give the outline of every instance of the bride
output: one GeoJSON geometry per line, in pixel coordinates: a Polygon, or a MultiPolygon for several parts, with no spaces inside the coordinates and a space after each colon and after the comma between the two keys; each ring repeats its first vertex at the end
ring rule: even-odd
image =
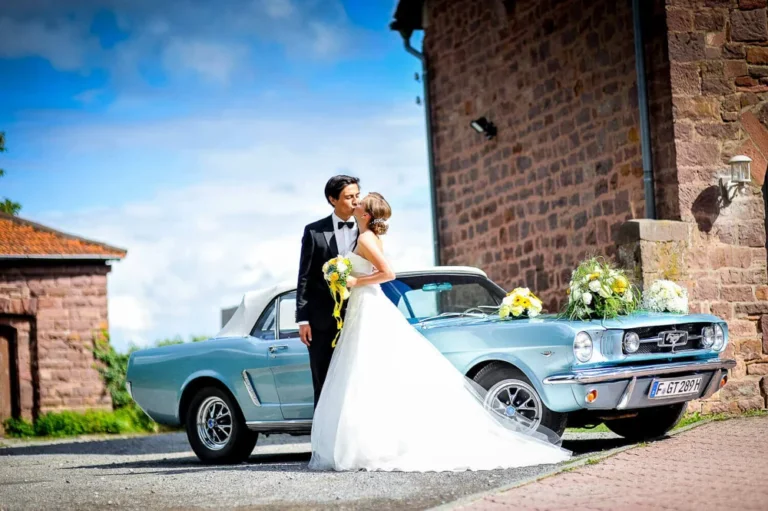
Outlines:
{"type": "Polygon", "coordinates": [[[448,471],[485,470],[557,463],[569,459],[570,453],[550,443],[543,434],[516,430],[514,422],[505,418],[483,405],[483,389],[479,389],[450,363],[430,342],[413,328],[381,290],[379,284],[395,279],[395,275],[383,254],[381,236],[387,232],[387,221],[391,214],[390,206],[380,194],[370,193],[359,204],[354,212],[360,231],[356,252],[347,255],[352,263],[352,274],[347,281],[351,291],[344,325],[314,415],[311,437],[312,455],[309,467],[314,470],[448,471]]]}

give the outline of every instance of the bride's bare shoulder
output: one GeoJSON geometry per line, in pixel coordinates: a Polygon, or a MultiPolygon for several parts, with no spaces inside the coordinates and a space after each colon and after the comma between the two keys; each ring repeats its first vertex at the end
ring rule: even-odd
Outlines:
{"type": "Polygon", "coordinates": [[[375,246],[380,250],[381,250],[383,246],[382,241],[378,236],[371,231],[367,231],[360,234],[358,238],[358,244],[367,249],[369,249],[375,246]]]}

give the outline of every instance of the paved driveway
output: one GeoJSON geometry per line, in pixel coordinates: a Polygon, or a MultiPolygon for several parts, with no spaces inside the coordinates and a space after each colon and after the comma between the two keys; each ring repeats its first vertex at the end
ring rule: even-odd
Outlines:
{"type": "Polygon", "coordinates": [[[512,509],[516,511],[540,511],[569,509],[590,511],[659,510],[697,511],[723,509],[766,511],[768,506],[768,416],[709,423],[668,439],[622,452],[605,460],[504,492],[490,495],[467,506],[450,506],[451,508],[474,511],[512,509]]]}
{"type": "MultiPolygon", "coordinates": [[[[308,437],[293,438],[280,435],[260,439],[250,461],[236,466],[201,466],[190,451],[184,434],[165,434],[147,437],[37,445],[18,445],[0,449],[0,509],[101,509],[113,507],[123,509],[182,508],[339,509],[423,509],[553,471],[553,466],[486,472],[410,474],[396,473],[320,473],[307,471],[306,466],[309,456],[308,437]]],[[[570,437],[563,446],[583,456],[624,445],[624,441],[608,434],[570,437]]]]}

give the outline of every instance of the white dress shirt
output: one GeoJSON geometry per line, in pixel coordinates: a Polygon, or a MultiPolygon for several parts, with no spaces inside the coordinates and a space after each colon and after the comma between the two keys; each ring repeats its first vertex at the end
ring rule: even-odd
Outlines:
{"type": "Polygon", "coordinates": [[[335,237],[340,256],[347,254],[353,250],[355,246],[355,242],[358,234],[358,228],[355,217],[353,215],[347,222],[354,222],[354,227],[350,228],[346,227],[339,229],[338,224],[343,221],[334,213],[331,214],[335,237]]]}

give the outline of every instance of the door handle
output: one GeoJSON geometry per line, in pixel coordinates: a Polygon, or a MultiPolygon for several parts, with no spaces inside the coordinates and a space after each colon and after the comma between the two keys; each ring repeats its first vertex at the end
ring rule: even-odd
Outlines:
{"type": "Polygon", "coordinates": [[[285,350],[289,349],[287,345],[275,345],[269,347],[269,353],[273,354],[279,351],[285,350]]]}

